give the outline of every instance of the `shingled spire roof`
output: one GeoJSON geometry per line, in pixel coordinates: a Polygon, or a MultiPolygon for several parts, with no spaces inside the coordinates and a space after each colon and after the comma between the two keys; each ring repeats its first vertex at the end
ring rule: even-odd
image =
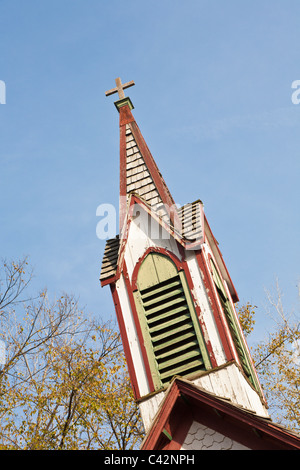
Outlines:
{"type": "Polygon", "coordinates": [[[177,209],[174,200],[150,151],[132,113],[133,105],[129,97],[125,97],[123,90],[134,85],[133,81],[122,84],[121,79],[116,78],[116,87],[106,92],[107,96],[117,92],[120,99],[114,103],[119,113],[120,141],[120,193],[119,226],[120,235],[116,239],[108,240],[103,261],[100,279],[101,281],[112,276],[116,271],[118,247],[127,213],[129,199],[132,194],[136,195],[141,199],[160,217],[171,227],[178,231],[184,239],[193,240],[201,235],[201,226],[200,222],[202,204],[200,200],[177,209]]]}
{"type": "Polygon", "coordinates": [[[147,203],[151,207],[153,211],[166,218],[173,224],[172,215],[169,210],[176,205],[163,178],[146,143],[138,126],[131,112],[133,107],[130,100],[125,98],[116,103],[120,113],[120,232],[122,228],[126,213],[126,207],[128,198],[130,194],[135,193],[147,203]]]}

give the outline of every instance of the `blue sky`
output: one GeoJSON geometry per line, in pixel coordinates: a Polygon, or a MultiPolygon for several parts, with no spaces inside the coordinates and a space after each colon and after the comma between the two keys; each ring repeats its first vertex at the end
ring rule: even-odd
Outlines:
{"type": "Polygon", "coordinates": [[[114,97],[105,98],[105,91],[113,87],[115,78],[120,76],[124,82],[134,79],[136,86],[126,91],[135,105],[134,115],[176,202],[183,204],[200,198],[242,302],[250,301],[259,307],[257,335],[262,337],[266,328],[264,288],[271,288],[278,276],[287,310],[297,307],[297,282],[299,278],[299,190],[300,106],[292,103],[292,82],[300,79],[300,0],[213,0],[160,1],[114,0],[0,0],[1,79],[6,83],[6,105],[0,105],[0,227],[1,257],[16,258],[28,255],[35,270],[34,290],[47,286],[51,295],[58,295],[63,291],[76,294],[88,311],[107,319],[115,314],[109,288],[101,289],[98,281],[105,242],[96,237],[97,207],[104,203],[118,204],[119,178],[119,143],[118,114],[113,104],[114,97]]]}

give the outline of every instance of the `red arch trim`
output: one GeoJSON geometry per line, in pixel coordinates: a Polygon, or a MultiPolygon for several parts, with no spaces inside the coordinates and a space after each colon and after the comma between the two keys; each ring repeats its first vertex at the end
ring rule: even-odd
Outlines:
{"type": "Polygon", "coordinates": [[[138,272],[142,263],[147,256],[151,253],[156,253],[167,256],[169,258],[174,262],[178,271],[183,270],[184,270],[184,264],[171,252],[163,248],[157,247],[149,247],[145,252],[139,259],[137,262],[133,271],[132,277],[132,281],[131,282],[133,291],[139,290],[138,289],[137,282],[137,278],[138,272]]]}

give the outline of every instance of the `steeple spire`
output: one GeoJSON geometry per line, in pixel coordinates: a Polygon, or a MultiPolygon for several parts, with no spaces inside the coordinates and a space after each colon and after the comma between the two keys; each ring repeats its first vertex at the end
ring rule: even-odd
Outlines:
{"type": "Polygon", "coordinates": [[[120,231],[121,233],[126,215],[127,202],[130,194],[134,193],[143,199],[151,208],[155,212],[161,217],[165,218],[174,227],[180,227],[180,223],[175,203],[163,178],[147,145],[131,111],[134,107],[129,97],[125,97],[124,90],[125,89],[135,85],[134,80],[123,84],[120,78],[115,78],[116,87],[110,90],[106,91],[106,97],[118,92],[119,100],[114,103],[120,114],[120,218],[120,231]]]}

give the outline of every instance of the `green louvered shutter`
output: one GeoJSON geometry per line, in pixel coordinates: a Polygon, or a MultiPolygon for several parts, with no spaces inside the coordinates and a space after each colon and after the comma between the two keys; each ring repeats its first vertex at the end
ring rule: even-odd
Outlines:
{"type": "Polygon", "coordinates": [[[236,325],[233,318],[230,306],[229,305],[229,300],[224,298],[223,294],[218,289],[219,296],[227,321],[234,343],[243,368],[247,376],[250,380],[252,382],[251,372],[247,361],[245,353],[240,340],[236,325]]]}
{"type": "MultiPolygon", "coordinates": [[[[150,337],[150,342],[153,352],[156,366],[162,386],[168,384],[174,375],[184,376],[198,372],[206,369],[199,342],[199,334],[197,330],[197,323],[195,326],[195,317],[191,311],[184,289],[181,276],[178,273],[174,275],[172,268],[169,272],[173,276],[164,275],[160,276],[163,280],[159,281],[159,275],[155,283],[151,282],[149,287],[139,290],[142,305],[145,316],[148,333],[150,337]]],[[[159,265],[162,270],[162,261],[160,258],[160,263],[155,262],[155,266],[159,265]]]]}
{"type": "Polygon", "coordinates": [[[211,264],[212,268],[214,281],[219,297],[231,334],[234,343],[236,348],[237,353],[244,371],[250,381],[254,386],[254,382],[252,374],[242,342],[240,335],[232,309],[231,305],[217,270],[212,260],[211,259],[211,264]]]}

